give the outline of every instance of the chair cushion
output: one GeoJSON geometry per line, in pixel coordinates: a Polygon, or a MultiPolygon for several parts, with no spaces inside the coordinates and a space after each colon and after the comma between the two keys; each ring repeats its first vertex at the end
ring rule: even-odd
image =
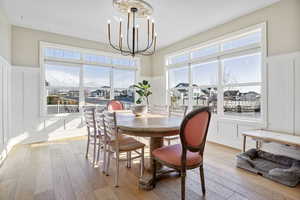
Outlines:
{"type": "MultiPolygon", "coordinates": [[[[160,160],[168,164],[175,166],[181,166],[182,147],[181,144],[176,144],[174,145],[166,146],[161,148],[155,149],[152,153],[155,159],[159,161],[160,160]]],[[[202,158],[199,154],[198,152],[193,152],[187,151],[187,155],[186,164],[187,166],[191,166],[196,165],[201,163],[203,159],[202,158]]]]}
{"type": "MultiPolygon", "coordinates": [[[[131,151],[143,148],[144,146],[145,148],[145,144],[142,143],[138,141],[131,137],[128,137],[124,136],[126,137],[121,137],[119,140],[119,151],[131,151]]],[[[115,143],[115,139],[114,141],[111,141],[110,144],[115,151],[116,148],[115,143]]]]}

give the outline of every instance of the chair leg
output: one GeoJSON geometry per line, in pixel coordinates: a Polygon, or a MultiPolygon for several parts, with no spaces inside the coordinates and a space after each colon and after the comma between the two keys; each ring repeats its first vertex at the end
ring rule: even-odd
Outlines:
{"type": "Polygon", "coordinates": [[[99,164],[100,158],[101,146],[102,148],[100,141],[99,142],[97,145],[98,149],[97,150],[97,156],[96,163],[99,164]]]}
{"type": "Polygon", "coordinates": [[[186,168],[183,166],[181,170],[181,199],[184,200],[185,200],[185,184],[186,172],[186,168]]]}
{"type": "Polygon", "coordinates": [[[131,152],[129,152],[131,151],[127,152],[127,168],[131,168],[131,152]]]}
{"type": "Polygon", "coordinates": [[[152,174],[152,185],[154,189],[156,185],[156,168],[157,170],[156,162],[157,162],[154,158],[152,162],[152,169],[153,167],[152,171],[153,169],[152,174]]]}
{"type": "Polygon", "coordinates": [[[94,144],[93,147],[94,145],[93,154],[93,166],[95,166],[96,162],[96,155],[97,143],[96,136],[94,140],[94,144]]]}
{"type": "Polygon", "coordinates": [[[87,144],[86,155],[85,156],[87,160],[88,157],[89,149],[90,141],[89,136],[87,142],[87,144]]]}
{"type": "Polygon", "coordinates": [[[172,145],[171,144],[171,140],[169,138],[168,140],[168,146],[172,145]]]}
{"type": "Polygon", "coordinates": [[[110,150],[108,150],[108,154],[106,166],[106,171],[105,169],[106,173],[106,177],[107,176],[109,175],[108,170],[109,172],[109,167],[110,163],[111,155],[112,154],[110,150]]]}
{"type": "Polygon", "coordinates": [[[106,164],[107,160],[106,162],[107,158],[106,159],[107,155],[107,146],[108,145],[104,144],[103,151],[103,163],[102,172],[105,173],[106,169],[106,164]]]}
{"type": "Polygon", "coordinates": [[[140,170],[140,176],[143,177],[144,173],[144,148],[142,148],[141,151],[141,155],[140,170]]]}
{"type": "Polygon", "coordinates": [[[119,152],[116,152],[116,167],[115,182],[115,187],[119,187],[119,183],[118,185],[119,179],[119,152]]]}
{"type": "Polygon", "coordinates": [[[201,182],[202,192],[204,196],[206,194],[205,183],[205,179],[204,174],[203,165],[200,166],[200,172],[201,182]]]}

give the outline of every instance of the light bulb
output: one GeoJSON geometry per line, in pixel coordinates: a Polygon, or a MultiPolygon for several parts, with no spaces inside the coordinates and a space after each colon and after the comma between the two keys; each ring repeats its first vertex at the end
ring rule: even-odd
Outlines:
{"type": "Polygon", "coordinates": [[[110,24],[111,22],[111,20],[107,20],[107,23],[110,24]]]}

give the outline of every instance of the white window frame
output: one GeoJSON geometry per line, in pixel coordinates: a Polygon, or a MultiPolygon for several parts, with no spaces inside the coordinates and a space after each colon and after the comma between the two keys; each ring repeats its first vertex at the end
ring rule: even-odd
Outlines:
{"type": "MultiPolygon", "coordinates": [[[[197,45],[189,48],[184,49],[180,51],[169,54],[164,57],[165,61],[166,93],[167,91],[166,99],[166,103],[170,106],[169,89],[170,91],[169,85],[168,70],[171,68],[179,68],[185,66],[189,66],[189,76],[188,78],[190,87],[189,88],[189,109],[193,108],[192,107],[192,82],[191,77],[192,69],[191,71],[192,65],[204,63],[217,60],[219,62],[218,77],[218,85],[217,83],[218,93],[217,114],[213,114],[216,118],[228,121],[239,122],[251,123],[258,124],[265,127],[267,124],[267,89],[266,68],[267,46],[267,34],[266,32],[267,26],[266,22],[245,28],[241,30],[230,33],[220,37],[197,45]],[[246,55],[254,54],[255,53],[261,53],[261,82],[257,83],[261,88],[261,116],[259,119],[243,117],[244,116],[232,116],[224,115],[223,106],[224,100],[223,96],[223,92],[224,87],[229,86],[222,83],[223,79],[223,72],[222,59],[227,58],[246,55]],[[261,42],[259,43],[252,44],[241,47],[228,50],[222,51],[222,46],[221,44],[227,41],[234,40],[249,34],[257,31],[261,31],[261,42]],[[208,56],[192,59],[191,56],[192,52],[206,47],[212,46],[217,44],[221,50],[217,53],[208,56]],[[172,64],[167,63],[171,57],[178,56],[187,53],[190,55],[188,61],[180,63],[172,64]]],[[[243,86],[252,85],[255,83],[247,83],[243,84],[232,84],[235,86],[243,86]]],[[[199,86],[202,88],[206,86],[199,86]]]]}
{"type": "Polygon", "coordinates": [[[110,99],[113,99],[114,97],[113,76],[113,70],[116,69],[131,70],[135,71],[135,78],[134,83],[136,84],[140,76],[140,65],[141,63],[140,58],[134,58],[135,62],[135,66],[130,66],[116,65],[112,63],[107,64],[103,63],[83,61],[83,54],[89,54],[101,56],[106,56],[111,58],[111,60],[114,58],[125,58],[120,55],[113,53],[83,48],[52,43],[41,41],[39,43],[39,52],[40,74],[40,117],[46,117],[50,116],[59,117],[74,115],[82,115],[81,109],[79,113],[72,113],[50,114],[47,113],[47,99],[45,81],[45,65],[48,63],[55,63],[65,65],[69,64],[74,65],[78,65],[80,68],[80,82],[79,91],[80,95],[79,100],[79,107],[84,106],[84,99],[83,70],[83,66],[86,65],[93,66],[97,67],[98,66],[110,68],[110,84],[111,88],[110,99]],[[81,56],[80,60],[51,57],[45,56],[45,52],[43,51],[47,48],[52,48],[70,51],[80,52],[81,56]]]}

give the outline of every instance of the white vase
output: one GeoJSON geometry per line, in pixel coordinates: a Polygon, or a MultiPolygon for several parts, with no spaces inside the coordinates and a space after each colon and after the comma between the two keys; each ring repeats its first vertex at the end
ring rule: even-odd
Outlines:
{"type": "Polygon", "coordinates": [[[147,107],[147,105],[135,105],[131,107],[131,109],[134,115],[135,114],[136,116],[140,116],[146,114],[148,110],[147,107]]]}

